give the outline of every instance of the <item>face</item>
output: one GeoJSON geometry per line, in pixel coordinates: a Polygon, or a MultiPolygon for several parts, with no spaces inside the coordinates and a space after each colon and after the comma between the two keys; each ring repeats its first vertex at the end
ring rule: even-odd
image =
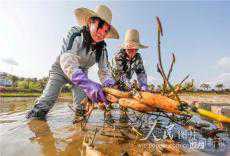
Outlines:
{"type": "Polygon", "coordinates": [[[100,22],[98,18],[97,20],[96,20],[93,22],[89,22],[89,28],[92,39],[96,42],[100,42],[104,40],[108,33],[110,28],[110,25],[106,23],[104,23],[103,27],[98,29],[99,22],[100,22]]]}
{"type": "Polygon", "coordinates": [[[125,49],[129,59],[132,59],[136,54],[138,49],[125,49]]]}

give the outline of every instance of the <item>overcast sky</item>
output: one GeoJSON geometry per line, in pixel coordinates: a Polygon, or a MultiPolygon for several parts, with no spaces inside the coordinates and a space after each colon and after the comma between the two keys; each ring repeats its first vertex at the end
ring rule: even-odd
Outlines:
{"type": "MultiPolygon", "coordinates": [[[[70,27],[77,25],[73,12],[75,8],[82,7],[93,9],[100,4],[104,4],[111,8],[113,15],[112,25],[119,31],[121,39],[117,40],[107,40],[109,55],[109,59],[113,58],[117,48],[123,41],[125,31],[129,28],[134,28],[139,30],[140,34],[140,39],[142,43],[150,46],[150,48],[139,51],[143,57],[145,66],[148,76],[149,82],[153,82],[155,85],[161,81],[161,77],[156,71],[157,54],[156,43],[156,24],[155,17],[159,16],[162,22],[164,34],[162,41],[162,54],[164,64],[168,67],[170,63],[171,52],[174,52],[176,56],[176,63],[175,68],[172,74],[172,81],[179,81],[188,74],[198,83],[207,82],[214,84],[222,81],[225,85],[230,87],[230,29],[230,2],[209,2],[205,1],[185,2],[158,2],[154,1],[150,2],[114,1],[59,1],[61,0],[53,1],[4,1],[0,0],[0,72],[7,72],[26,77],[39,77],[48,76],[48,72],[51,66],[60,52],[62,38],[70,27]]],[[[98,66],[94,66],[90,71],[90,77],[95,80],[98,80],[96,72],[98,66]]]]}

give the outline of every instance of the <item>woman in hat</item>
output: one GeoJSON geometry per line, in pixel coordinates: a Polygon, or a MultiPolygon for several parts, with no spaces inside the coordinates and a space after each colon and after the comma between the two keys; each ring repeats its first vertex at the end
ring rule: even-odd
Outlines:
{"type": "Polygon", "coordinates": [[[125,40],[118,52],[116,53],[115,57],[116,67],[119,72],[119,79],[118,81],[123,83],[126,87],[122,89],[130,90],[132,86],[131,87],[130,79],[131,79],[134,72],[136,73],[139,86],[140,90],[146,91],[148,90],[147,81],[147,76],[144,68],[143,61],[139,52],[137,51],[140,49],[148,48],[148,46],[142,45],[139,40],[139,33],[137,30],[133,29],[128,29],[126,32],[125,36],[125,40]]]}
{"type": "Polygon", "coordinates": [[[70,29],[63,41],[61,53],[57,58],[56,62],[53,64],[49,74],[49,79],[47,84],[41,96],[37,101],[33,109],[27,113],[27,118],[34,117],[40,119],[44,119],[46,115],[53,106],[57,98],[62,87],[67,83],[72,84],[72,88],[73,100],[79,109],[83,109],[80,103],[86,96],[93,101],[92,102],[96,103],[100,101],[104,103],[107,108],[108,104],[103,93],[102,88],[100,84],[93,81],[88,78],[87,73],[88,69],[98,62],[98,72],[99,78],[101,82],[104,86],[111,86],[115,85],[115,81],[112,77],[108,64],[108,56],[104,39],[111,38],[118,39],[119,35],[115,28],[111,25],[112,15],[111,11],[108,7],[104,5],[100,5],[93,11],[86,8],[79,8],[75,10],[75,15],[80,26],[75,26],[70,29]]]}

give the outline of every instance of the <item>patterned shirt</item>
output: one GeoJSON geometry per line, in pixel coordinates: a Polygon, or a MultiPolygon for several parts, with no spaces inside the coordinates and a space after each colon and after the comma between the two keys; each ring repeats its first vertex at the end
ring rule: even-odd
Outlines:
{"type": "Polygon", "coordinates": [[[146,75],[144,67],[142,58],[141,57],[140,53],[136,53],[136,55],[130,61],[127,57],[127,53],[126,55],[125,49],[121,49],[116,53],[115,57],[116,67],[119,71],[122,76],[125,75],[127,79],[131,79],[134,72],[137,74],[137,78],[139,83],[142,84],[147,84],[147,75],[146,75]]]}

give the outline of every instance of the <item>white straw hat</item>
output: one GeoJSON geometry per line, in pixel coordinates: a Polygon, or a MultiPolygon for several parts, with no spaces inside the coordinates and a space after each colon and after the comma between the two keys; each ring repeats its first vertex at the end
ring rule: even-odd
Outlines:
{"type": "Polygon", "coordinates": [[[79,25],[83,26],[87,25],[88,19],[91,17],[98,17],[100,18],[110,25],[110,30],[107,35],[106,38],[110,38],[119,39],[119,34],[115,28],[111,25],[112,16],[112,12],[111,11],[107,6],[103,5],[100,5],[96,7],[95,11],[85,8],[81,8],[75,9],[75,15],[79,24],[79,25]]]}
{"type": "Polygon", "coordinates": [[[135,29],[129,29],[126,31],[124,43],[121,46],[122,48],[127,49],[139,49],[148,48],[148,46],[141,44],[139,40],[139,32],[135,29]]]}

